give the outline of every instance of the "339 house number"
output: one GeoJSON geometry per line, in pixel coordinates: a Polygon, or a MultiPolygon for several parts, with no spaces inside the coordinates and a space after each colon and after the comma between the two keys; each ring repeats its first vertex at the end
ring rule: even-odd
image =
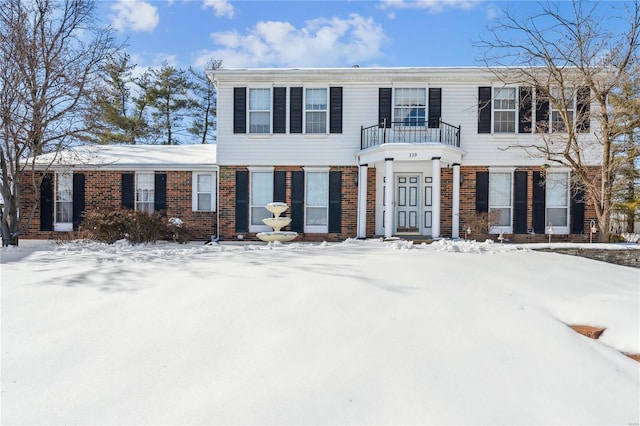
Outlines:
{"type": "Polygon", "coordinates": [[[409,153],[409,158],[417,158],[418,154],[419,153],[411,152],[413,153],[409,153]]]}

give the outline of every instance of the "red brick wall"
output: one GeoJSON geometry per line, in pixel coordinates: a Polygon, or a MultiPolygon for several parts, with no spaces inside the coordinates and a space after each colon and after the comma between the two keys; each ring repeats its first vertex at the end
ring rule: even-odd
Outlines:
{"type": "MultiPolygon", "coordinates": [[[[358,205],[357,200],[358,188],[356,184],[358,172],[358,167],[344,166],[346,167],[331,167],[329,171],[342,171],[342,199],[341,206],[342,212],[341,233],[300,233],[294,241],[341,241],[348,238],[355,238],[357,234],[357,211],[358,205]]],[[[220,177],[219,203],[220,215],[220,240],[233,241],[238,240],[238,235],[235,231],[235,171],[247,171],[247,166],[222,166],[219,171],[220,177]]],[[[303,167],[295,166],[275,166],[274,171],[286,171],[286,203],[291,206],[291,171],[303,171],[303,167]]],[[[375,199],[371,197],[368,201],[368,210],[367,221],[371,221],[371,226],[367,228],[368,235],[373,235],[375,218],[374,214],[375,204],[375,199]]],[[[375,198],[375,176],[370,169],[368,181],[369,195],[375,198]]],[[[258,241],[254,232],[242,233],[243,240],[258,241]]],[[[281,216],[290,217],[290,209],[281,216]]],[[[291,227],[287,226],[282,231],[289,231],[291,227]]]]}
{"type": "MultiPolygon", "coordinates": [[[[160,171],[156,172],[167,174],[167,217],[178,217],[194,232],[194,240],[209,241],[212,235],[217,235],[216,222],[217,212],[192,212],[192,171],[160,171]]],[[[85,211],[115,209],[121,207],[121,173],[134,173],[134,171],[84,171],[78,170],[74,173],[81,173],[85,175],[85,211]]],[[[70,234],[66,232],[40,231],[40,210],[37,206],[35,214],[22,238],[43,239],[58,239],[70,234]]],[[[23,190],[23,206],[29,209],[33,204],[34,197],[33,188],[25,186],[23,190]]]]}

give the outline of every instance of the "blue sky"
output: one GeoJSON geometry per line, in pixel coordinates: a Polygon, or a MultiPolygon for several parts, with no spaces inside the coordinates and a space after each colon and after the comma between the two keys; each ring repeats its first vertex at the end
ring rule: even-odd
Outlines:
{"type": "MultiPolygon", "coordinates": [[[[467,66],[482,65],[478,60],[481,52],[472,45],[505,8],[511,8],[519,15],[528,16],[541,9],[535,1],[401,0],[268,1],[186,0],[148,1],[140,0],[99,1],[99,13],[102,20],[116,29],[119,37],[128,43],[127,51],[139,67],[155,67],[164,60],[177,67],[203,67],[209,58],[222,59],[224,67],[346,67],[356,64],[362,66],[467,66]]],[[[568,8],[569,2],[561,2],[559,7],[568,8]]],[[[607,7],[615,6],[617,2],[608,2],[607,7]]]]}

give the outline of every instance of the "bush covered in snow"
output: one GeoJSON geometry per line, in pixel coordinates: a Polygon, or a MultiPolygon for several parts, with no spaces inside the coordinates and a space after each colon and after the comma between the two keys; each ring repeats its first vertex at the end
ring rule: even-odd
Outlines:
{"type": "Polygon", "coordinates": [[[191,232],[179,218],[168,219],[158,214],[149,214],[144,212],[127,209],[117,209],[113,210],[94,210],[85,212],[84,220],[80,228],[81,235],[93,240],[111,243],[125,238],[132,243],[145,243],[166,240],[184,243],[190,240],[192,236],[191,232]]]}

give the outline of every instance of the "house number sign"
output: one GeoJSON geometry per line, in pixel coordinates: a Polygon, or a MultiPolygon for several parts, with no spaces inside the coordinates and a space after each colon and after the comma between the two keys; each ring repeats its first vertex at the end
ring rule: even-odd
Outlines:
{"type": "Polygon", "coordinates": [[[417,158],[418,154],[419,153],[412,152],[410,153],[409,154],[409,158],[417,158]]]}

